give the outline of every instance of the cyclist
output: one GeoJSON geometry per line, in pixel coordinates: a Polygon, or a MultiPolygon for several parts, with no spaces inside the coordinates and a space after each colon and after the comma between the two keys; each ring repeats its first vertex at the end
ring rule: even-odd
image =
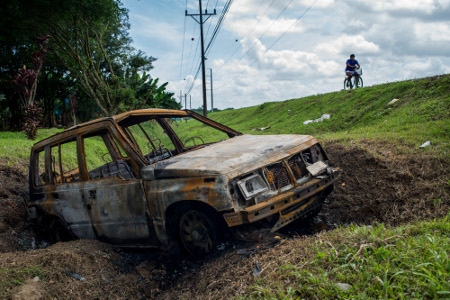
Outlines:
{"type": "Polygon", "coordinates": [[[355,54],[351,54],[349,59],[347,59],[346,63],[346,67],[345,71],[347,76],[348,76],[347,86],[351,86],[352,85],[351,80],[352,76],[356,74],[357,77],[359,75],[355,73],[355,69],[360,68],[360,66],[358,62],[355,58],[355,54]]]}

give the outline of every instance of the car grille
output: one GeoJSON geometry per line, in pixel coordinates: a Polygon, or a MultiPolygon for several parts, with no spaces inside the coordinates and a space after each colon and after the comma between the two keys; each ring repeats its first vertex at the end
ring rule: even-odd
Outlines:
{"type": "Polygon", "coordinates": [[[288,159],[285,164],[280,162],[267,166],[267,171],[273,174],[274,179],[273,182],[273,188],[276,189],[282,189],[282,188],[292,184],[297,180],[303,177],[307,173],[306,168],[302,160],[299,155],[295,155],[288,159]],[[291,171],[293,178],[289,175],[291,171]]]}
{"type": "Polygon", "coordinates": [[[277,163],[271,165],[267,167],[268,172],[272,173],[274,177],[273,184],[275,185],[275,189],[280,189],[290,184],[291,184],[291,182],[289,174],[285,167],[284,167],[282,163],[277,163]]]}
{"type": "Polygon", "coordinates": [[[288,161],[288,165],[290,168],[296,180],[302,177],[303,172],[302,171],[302,166],[304,166],[304,165],[300,157],[296,155],[296,156],[291,157],[288,161]]]}

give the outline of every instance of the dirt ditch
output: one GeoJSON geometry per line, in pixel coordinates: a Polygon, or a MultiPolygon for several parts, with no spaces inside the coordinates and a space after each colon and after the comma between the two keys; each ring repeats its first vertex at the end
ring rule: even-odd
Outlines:
{"type": "Polygon", "coordinates": [[[252,257],[256,253],[269,253],[259,257],[259,265],[268,265],[281,242],[285,248],[296,238],[350,223],[363,224],[384,223],[390,227],[418,220],[446,216],[450,207],[450,163],[424,156],[402,157],[377,152],[376,147],[371,152],[355,147],[347,147],[337,144],[328,144],[326,148],[336,165],[342,168],[342,176],[330,198],[331,203],[324,207],[318,217],[306,224],[294,223],[271,235],[268,228],[255,225],[233,230],[229,240],[221,245],[215,254],[201,261],[191,261],[176,255],[170,255],[157,251],[139,251],[121,250],[100,242],[83,240],[57,244],[50,246],[33,233],[27,217],[26,202],[28,195],[28,175],[8,167],[0,167],[0,270],[16,269],[15,276],[22,277],[22,285],[10,286],[0,297],[16,299],[81,298],[112,299],[143,299],[156,297],[160,299],[228,298],[242,293],[252,281],[252,274],[259,271],[258,266],[252,257]],[[205,278],[199,281],[191,278],[205,278]]]}

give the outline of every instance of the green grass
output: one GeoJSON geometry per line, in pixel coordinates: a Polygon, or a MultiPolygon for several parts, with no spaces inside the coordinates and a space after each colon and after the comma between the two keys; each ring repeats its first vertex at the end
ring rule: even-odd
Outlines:
{"type": "Polygon", "coordinates": [[[28,163],[30,154],[30,151],[33,144],[38,141],[54,134],[62,130],[54,128],[52,129],[40,129],[35,140],[28,140],[24,132],[0,132],[0,162],[4,165],[17,167],[23,169],[27,168],[23,164],[24,162],[28,163]]]}
{"type": "Polygon", "coordinates": [[[293,253],[285,257],[281,257],[281,266],[269,272],[249,288],[248,295],[242,298],[287,299],[450,299],[450,216],[443,219],[430,221],[394,228],[387,228],[383,225],[343,228],[329,232],[318,237],[300,241],[302,249],[310,247],[307,256],[300,256],[293,253]],[[348,291],[338,287],[343,284],[348,285],[348,291]]]}
{"type": "Polygon", "coordinates": [[[32,265],[20,270],[16,268],[0,268],[0,299],[6,299],[10,297],[10,290],[15,287],[23,285],[27,281],[37,276],[39,277],[39,280],[45,280],[48,271],[40,266],[32,265]]]}
{"type": "Polygon", "coordinates": [[[224,133],[211,127],[207,126],[200,122],[192,118],[191,119],[182,121],[177,123],[173,122],[171,126],[185,146],[192,146],[196,144],[210,143],[215,142],[222,140],[228,139],[228,136],[224,133]]]}
{"type": "Polygon", "coordinates": [[[295,133],[312,135],[322,140],[358,143],[365,140],[375,140],[387,143],[398,150],[407,152],[422,151],[419,146],[424,142],[430,139],[432,146],[425,150],[437,155],[450,159],[450,75],[444,75],[439,77],[428,78],[385,84],[349,91],[343,91],[288,100],[281,102],[269,102],[256,106],[233,110],[211,113],[209,117],[244,133],[263,134],[295,133]],[[303,124],[304,121],[320,118],[324,113],[332,115],[330,119],[319,123],[303,124]],[[268,131],[252,131],[260,127],[272,126],[268,131]],[[399,99],[395,103],[388,105],[393,99],[399,99]]]}

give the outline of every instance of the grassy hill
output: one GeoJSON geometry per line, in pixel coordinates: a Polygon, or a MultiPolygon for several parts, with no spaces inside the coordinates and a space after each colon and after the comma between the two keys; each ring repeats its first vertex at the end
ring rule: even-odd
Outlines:
{"type": "Polygon", "coordinates": [[[247,133],[257,134],[290,133],[310,134],[322,140],[356,143],[366,140],[374,140],[401,150],[418,149],[421,144],[426,141],[431,141],[431,152],[440,156],[450,158],[450,74],[440,76],[385,84],[354,90],[336,92],[277,102],[270,102],[251,107],[208,114],[210,118],[226,124],[235,129],[247,133]],[[330,114],[331,118],[323,122],[304,125],[303,121],[319,119],[324,114],[330,114]],[[267,131],[252,131],[252,129],[270,126],[267,131]],[[389,104],[393,99],[399,99],[393,103],[389,104]]]}

